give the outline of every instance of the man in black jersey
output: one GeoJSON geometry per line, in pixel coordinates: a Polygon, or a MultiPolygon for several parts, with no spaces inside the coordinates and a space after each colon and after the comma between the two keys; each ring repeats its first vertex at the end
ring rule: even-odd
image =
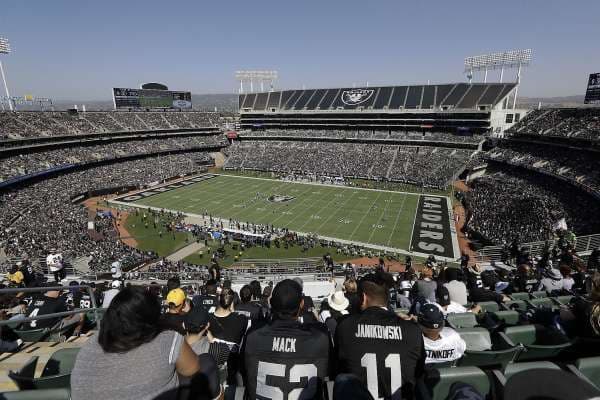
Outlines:
{"type": "Polygon", "coordinates": [[[213,280],[210,280],[206,282],[201,295],[194,296],[192,300],[194,306],[201,306],[205,308],[208,312],[212,314],[216,309],[218,304],[217,291],[217,282],[213,280]]]}
{"type": "MultiPolygon", "coordinates": [[[[67,311],[67,307],[66,296],[61,296],[61,292],[58,290],[50,290],[41,295],[35,295],[27,311],[27,317],[31,318],[44,315],[67,311]]],[[[48,328],[52,327],[59,322],[62,318],[50,318],[52,319],[35,320],[30,322],[24,323],[24,329],[35,329],[48,328]]]]}
{"type": "Polygon", "coordinates": [[[382,271],[364,277],[359,281],[358,292],[361,299],[361,313],[347,317],[339,323],[336,330],[335,347],[338,374],[354,374],[367,387],[373,398],[400,399],[411,399],[415,397],[415,386],[424,373],[425,354],[421,330],[415,322],[403,320],[387,309],[389,292],[386,284],[387,278],[382,271]]]}
{"type": "Polygon", "coordinates": [[[234,312],[242,315],[246,316],[248,320],[248,329],[252,326],[256,326],[256,324],[263,319],[263,311],[261,306],[257,303],[252,301],[252,290],[249,285],[244,285],[240,290],[240,304],[236,305],[234,312]]]}
{"type": "Polygon", "coordinates": [[[273,319],[269,324],[252,330],[248,333],[242,349],[243,369],[247,398],[252,399],[290,399],[295,398],[318,399],[323,397],[323,379],[329,375],[330,369],[331,340],[325,325],[318,323],[301,323],[298,319],[303,308],[302,289],[297,282],[287,279],[278,283],[274,289],[270,300],[273,319]]]}

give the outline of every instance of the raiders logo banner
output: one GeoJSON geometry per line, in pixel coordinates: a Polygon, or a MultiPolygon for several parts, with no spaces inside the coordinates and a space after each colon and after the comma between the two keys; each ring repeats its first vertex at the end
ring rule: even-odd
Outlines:
{"type": "Polygon", "coordinates": [[[341,99],[344,104],[352,106],[360,104],[365,102],[374,94],[374,89],[354,89],[352,90],[347,90],[343,91],[341,95],[341,99]]]}

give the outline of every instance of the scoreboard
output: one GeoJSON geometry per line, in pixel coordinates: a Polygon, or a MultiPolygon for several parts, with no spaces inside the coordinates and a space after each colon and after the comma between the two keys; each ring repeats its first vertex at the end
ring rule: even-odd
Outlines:
{"type": "Polygon", "coordinates": [[[593,73],[589,75],[587,89],[584,102],[586,104],[600,104],[600,73],[593,73]]]}
{"type": "Polygon", "coordinates": [[[178,109],[192,109],[191,92],[150,89],[148,89],[113,88],[113,95],[114,105],[116,109],[125,108],[139,108],[143,109],[150,108],[156,108],[163,109],[167,108],[178,109]]]}

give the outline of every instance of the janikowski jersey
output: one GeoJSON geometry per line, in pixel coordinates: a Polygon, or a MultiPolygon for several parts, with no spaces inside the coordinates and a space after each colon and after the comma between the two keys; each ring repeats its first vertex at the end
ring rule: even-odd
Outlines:
{"type": "Polygon", "coordinates": [[[247,398],[252,399],[320,399],[323,392],[323,378],[329,376],[330,368],[332,345],[329,334],[325,326],[319,323],[309,324],[302,324],[298,321],[284,320],[275,320],[269,324],[253,330],[248,333],[242,349],[243,364],[247,398]]]}
{"type": "Polygon", "coordinates": [[[337,373],[351,373],[359,377],[367,387],[373,398],[400,399],[414,399],[414,390],[417,379],[423,374],[425,359],[424,345],[421,330],[415,322],[403,320],[388,310],[378,307],[371,307],[356,315],[352,315],[340,321],[336,330],[335,345],[337,373]]]}

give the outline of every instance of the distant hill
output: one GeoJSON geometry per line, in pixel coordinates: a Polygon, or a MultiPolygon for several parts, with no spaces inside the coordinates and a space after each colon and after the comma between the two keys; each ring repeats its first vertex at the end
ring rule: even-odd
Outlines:
{"type": "Polygon", "coordinates": [[[570,107],[583,105],[584,101],[584,95],[572,95],[574,96],[550,97],[524,97],[518,98],[518,106],[521,108],[537,108],[539,103],[541,102],[542,106],[559,107],[570,107]]]}
{"type": "MultiPolygon", "coordinates": [[[[215,107],[218,112],[232,112],[237,111],[238,101],[238,94],[192,94],[192,99],[193,109],[199,111],[215,111],[215,107]]],[[[108,100],[58,100],[53,102],[54,110],[65,110],[71,108],[76,104],[81,111],[83,105],[85,105],[87,111],[104,111],[113,109],[113,104],[112,99],[108,100]]],[[[19,110],[40,110],[39,105],[30,106],[20,105],[18,107],[19,110]]]]}

